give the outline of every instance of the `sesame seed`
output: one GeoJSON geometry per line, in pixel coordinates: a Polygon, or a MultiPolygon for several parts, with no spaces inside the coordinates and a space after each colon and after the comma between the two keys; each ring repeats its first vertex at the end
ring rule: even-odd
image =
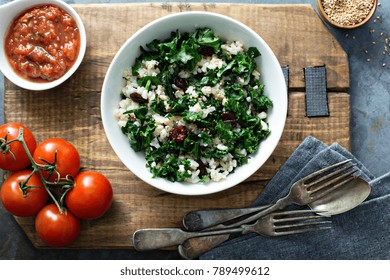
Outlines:
{"type": "MultiPolygon", "coordinates": [[[[336,23],[343,25],[348,25],[350,26],[355,25],[363,21],[368,15],[374,6],[374,0],[350,0],[346,1],[334,0],[321,0],[322,5],[326,14],[330,17],[330,19],[336,23]]],[[[377,17],[378,19],[381,17],[377,17]]]]}

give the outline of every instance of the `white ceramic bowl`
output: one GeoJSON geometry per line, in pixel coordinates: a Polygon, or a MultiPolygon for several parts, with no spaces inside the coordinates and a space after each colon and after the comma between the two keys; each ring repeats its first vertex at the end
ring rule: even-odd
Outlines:
{"type": "Polygon", "coordinates": [[[12,82],[22,88],[30,90],[46,90],[58,86],[66,80],[77,70],[83,59],[86,48],[86,35],[84,26],[82,20],[76,12],[71,6],[60,0],[17,0],[0,6],[0,71],[12,82]],[[40,4],[53,4],[59,6],[70,14],[75,20],[79,29],[80,35],[80,48],[77,60],[75,62],[71,68],[60,78],[56,80],[48,82],[35,82],[24,79],[15,72],[9,63],[4,50],[4,39],[9,27],[15,18],[28,9],[40,4]]]}
{"type": "Polygon", "coordinates": [[[287,112],[287,90],[280,64],[270,48],[258,34],[243,24],[231,18],[218,14],[206,12],[182,12],[158,19],[145,26],[128,39],[115,56],[106,74],[102,89],[101,100],[101,111],[104,129],[110,143],[120,160],[137,176],[149,184],[163,191],[183,195],[204,195],[219,192],[235,186],[249,177],[261,167],[270,156],[279,142],[285,123],[287,112]],[[270,97],[274,105],[268,116],[271,133],[269,137],[261,143],[257,153],[252,155],[248,163],[238,168],[224,180],[217,182],[202,183],[194,184],[177,182],[173,183],[163,178],[153,178],[148,168],[145,167],[146,161],[142,152],[135,153],[129,145],[127,137],[122,132],[113,113],[120,100],[119,94],[125,83],[122,78],[124,69],[129,68],[131,63],[140,55],[139,49],[140,45],[144,46],[154,39],[168,39],[172,31],[179,29],[180,32],[191,32],[200,27],[209,27],[224,40],[238,40],[244,43],[244,47],[248,48],[252,46],[257,47],[261,54],[257,59],[257,63],[262,76],[262,80],[265,84],[265,94],[270,97]]]}

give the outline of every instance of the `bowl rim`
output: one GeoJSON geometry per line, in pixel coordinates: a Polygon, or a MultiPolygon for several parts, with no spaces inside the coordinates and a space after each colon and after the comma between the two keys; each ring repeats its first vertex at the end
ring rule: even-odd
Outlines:
{"type": "MultiPolygon", "coordinates": [[[[218,13],[202,11],[187,11],[175,13],[158,18],[150,22],[138,30],[126,40],[126,41],[118,50],[108,68],[102,85],[101,102],[101,113],[103,126],[108,140],[115,153],[123,164],[136,176],[148,184],[158,189],[172,194],[197,196],[211,194],[226,190],[242,182],[254,174],[270,157],[280,141],[286,123],[288,102],[287,88],[282,70],[276,56],[266,42],[257,33],[247,26],[235,19],[218,13]],[[282,88],[280,105],[284,112],[279,112],[282,124],[279,130],[272,130],[271,133],[276,140],[272,144],[269,151],[262,151],[263,157],[261,163],[256,165],[256,170],[246,176],[241,176],[238,181],[229,179],[230,174],[226,179],[219,182],[214,182],[203,184],[197,183],[174,182],[170,182],[165,178],[152,178],[152,173],[144,166],[145,170],[148,176],[143,176],[137,172],[134,168],[122,159],[121,151],[115,145],[115,139],[108,131],[112,125],[109,121],[110,116],[106,115],[114,113],[105,111],[105,100],[109,92],[108,88],[109,80],[113,68],[128,44],[140,35],[144,31],[167,20],[174,20],[178,17],[185,17],[191,15],[198,15],[202,16],[206,15],[230,21],[242,27],[259,41],[261,45],[267,52],[274,63],[278,65],[275,75],[279,77],[283,83],[282,88]],[[200,188],[203,185],[207,186],[207,188],[202,188],[202,192],[187,186],[195,186],[200,188]],[[187,188],[180,187],[184,185],[187,188]],[[216,185],[220,186],[217,189],[216,185]]],[[[245,167],[248,163],[240,167],[245,167]]],[[[146,43],[142,42],[139,45],[146,43]]]]}
{"type": "Polygon", "coordinates": [[[61,0],[31,0],[27,1],[23,0],[17,0],[4,4],[2,8],[13,8],[14,12],[10,15],[11,19],[4,25],[0,29],[1,37],[0,42],[1,46],[0,55],[2,61],[0,63],[0,70],[6,78],[16,85],[25,89],[34,91],[47,90],[58,86],[71,77],[78,68],[83,60],[86,52],[87,43],[87,39],[85,27],[81,18],[72,6],[61,0]],[[36,82],[28,80],[17,74],[9,63],[4,50],[5,36],[16,17],[17,17],[32,7],[46,4],[56,5],[68,12],[75,20],[79,30],[80,36],[80,41],[79,52],[76,60],[70,69],[62,76],[58,79],[48,82],[36,82]]]}
{"type": "Polygon", "coordinates": [[[373,7],[370,11],[369,13],[364,20],[356,24],[352,25],[343,25],[336,22],[331,19],[327,14],[322,4],[322,0],[316,0],[316,3],[318,11],[321,17],[329,24],[337,28],[344,29],[354,29],[359,27],[363,25],[369,21],[372,18],[376,11],[378,4],[378,0],[374,0],[373,7]]]}

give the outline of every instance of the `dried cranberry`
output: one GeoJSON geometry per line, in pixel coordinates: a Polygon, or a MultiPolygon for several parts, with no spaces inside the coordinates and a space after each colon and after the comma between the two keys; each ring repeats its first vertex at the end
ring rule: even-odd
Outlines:
{"type": "Polygon", "coordinates": [[[173,81],[175,85],[179,88],[184,91],[186,91],[188,87],[188,81],[183,78],[182,78],[178,76],[176,76],[173,81]]]}
{"type": "Polygon", "coordinates": [[[232,123],[233,126],[236,125],[236,117],[235,113],[231,111],[226,111],[228,112],[223,112],[221,116],[222,116],[222,120],[225,122],[232,123]]]}
{"type": "Polygon", "coordinates": [[[205,165],[202,160],[198,159],[196,162],[199,164],[198,168],[200,172],[199,174],[200,178],[202,176],[204,176],[208,174],[206,169],[205,165]]]}
{"type": "Polygon", "coordinates": [[[130,97],[133,101],[138,103],[143,104],[147,102],[147,100],[143,98],[142,97],[139,93],[132,93],[131,92],[130,97]]]}
{"type": "Polygon", "coordinates": [[[212,56],[215,52],[213,47],[207,46],[200,46],[198,49],[198,53],[204,56],[212,56]]]}
{"type": "Polygon", "coordinates": [[[178,126],[174,128],[169,132],[169,138],[177,143],[182,143],[185,139],[187,136],[187,131],[185,127],[183,126],[178,126]]]}

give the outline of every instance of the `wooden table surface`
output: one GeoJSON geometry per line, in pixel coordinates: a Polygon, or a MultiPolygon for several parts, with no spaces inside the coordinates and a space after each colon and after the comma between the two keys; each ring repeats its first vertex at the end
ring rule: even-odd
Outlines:
{"type": "MultiPolygon", "coordinates": [[[[350,148],[350,107],[348,91],[349,85],[348,58],[346,54],[318,17],[310,5],[207,4],[169,5],[162,3],[143,3],[141,4],[108,4],[74,5],[86,27],[88,44],[85,58],[79,69],[72,78],[58,88],[43,92],[31,92],[20,89],[6,79],[4,102],[6,122],[13,121],[24,123],[34,132],[38,141],[51,137],[61,137],[73,143],[79,151],[82,159],[82,168],[90,170],[98,170],[109,178],[114,188],[114,202],[111,209],[103,218],[93,221],[83,221],[81,236],[71,247],[78,248],[132,248],[130,235],[139,228],[180,226],[181,216],[190,210],[214,207],[236,207],[247,206],[259,195],[266,184],[302,140],[310,135],[314,136],[328,144],[336,141],[346,148],[350,148]],[[201,197],[187,197],[164,193],[145,184],[128,171],[115,155],[104,134],[100,113],[100,93],[105,73],[113,57],[121,45],[137,30],[152,20],[168,14],[189,10],[205,10],[230,16],[246,24],[258,33],[270,46],[278,58],[281,65],[288,65],[290,70],[289,97],[289,108],[286,126],[280,142],[273,154],[263,167],[251,177],[240,185],[220,193],[201,197]],[[326,65],[327,72],[328,97],[330,117],[307,118],[305,110],[305,95],[303,67],[326,65]]],[[[36,235],[33,218],[16,218],[19,224],[36,247],[46,247],[36,235]]]]}

